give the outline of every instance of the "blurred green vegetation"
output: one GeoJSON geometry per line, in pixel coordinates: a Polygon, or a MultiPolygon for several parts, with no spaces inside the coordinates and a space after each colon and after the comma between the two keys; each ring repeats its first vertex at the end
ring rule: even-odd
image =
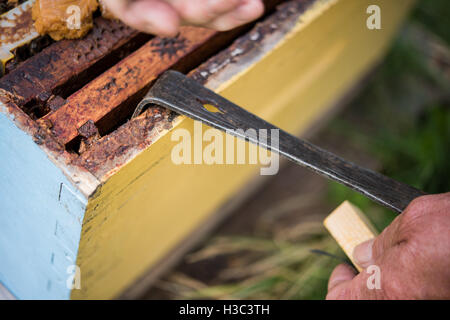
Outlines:
{"type": "MultiPolygon", "coordinates": [[[[440,61],[441,51],[435,51],[441,40],[444,45],[444,51],[449,53],[445,43],[450,43],[450,0],[421,0],[412,14],[407,28],[396,40],[386,58],[363,91],[351,104],[343,114],[334,119],[326,129],[327,133],[346,141],[346,146],[367,154],[374,159],[378,170],[393,178],[412,185],[429,193],[450,192],[450,117],[448,65],[440,61]]],[[[214,239],[188,258],[191,262],[206,261],[226,255],[228,267],[220,272],[216,280],[207,284],[183,274],[174,274],[168,280],[161,282],[160,286],[175,298],[244,299],[322,299],[326,296],[328,278],[332,270],[340,261],[324,255],[311,255],[311,247],[341,257],[345,256],[319,222],[291,226],[286,232],[295,236],[284,239],[228,236],[214,239]]],[[[366,198],[336,183],[329,182],[326,200],[335,207],[345,200],[349,200],[358,206],[370,217],[380,231],[391,222],[395,214],[375,204],[366,198]]]]}
{"type": "MultiPolygon", "coordinates": [[[[215,238],[200,250],[187,257],[187,264],[194,264],[200,261],[212,261],[219,256],[226,257],[228,266],[221,269],[214,279],[214,284],[206,284],[185,274],[176,273],[171,275],[169,279],[159,282],[159,288],[177,299],[323,299],[327,286],[327,280],[332,270],[340,261],[324,255],[315,255],[311,253],[311,248],[334,254],[339,254],[340,249],[324,230],[321,222],[303,224],[300,229],[296,230],[297,235],[287,240],[277,240],[268,238],[228,236],[215,238]]],[[[213,263],[209,268],[215,268],[213,263]]]]}
{"type": "Polygon", "coordinates": [[[450,44],[450,24],[449,20],[450,8],[450,1],[446,0],[421,0],[418,4],[416,10],[413,12],[412,19],[421,23],[426,26],[429,30],[447,42],[447,44],[450,44]]]}

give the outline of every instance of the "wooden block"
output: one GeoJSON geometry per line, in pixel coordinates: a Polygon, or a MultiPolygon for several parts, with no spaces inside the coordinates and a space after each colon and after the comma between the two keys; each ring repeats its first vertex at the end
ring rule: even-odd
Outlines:
{"type": "Polygon", "coordinates": [[[362,268],[356,264],[353,258],[353,250],[360,244],[376,237],[377,231],[361,210],[357,207],[348,201],[345,201],[324,220],[324,225],[341,247],[357,269],[358,271],[362,271],[362,268]]]}

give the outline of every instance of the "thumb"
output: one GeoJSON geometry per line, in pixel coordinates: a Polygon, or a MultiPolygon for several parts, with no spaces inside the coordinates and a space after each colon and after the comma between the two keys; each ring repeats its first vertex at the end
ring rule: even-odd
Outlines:
{"type": "Polygon", "coordinates": [[[347,264],[340,264],[335,268],[330,277],[328,284],[328,293],[326,299],[328,300],[343,299],[343,294],[345,290],[341,290],[356,276],[356,271],[352,267],[347,264]]]}
{"type": "Polygon", "coordinates": [[[367,241],[357,246],[354,250],[352,254],[353,258],[357,264],[363,268],[366,268],[371,265],[375,264],[375,261],[385,254],[389,249],[393,247],[398,243],[401,236],[400,226],[405,215],[400,215],[387,227],[375,238],[367,241]]]}
{"type": "Polygon", "coordinates": [[[371,239],[358,245],[354,250],[352,256],[357,265],[363,268],[367,268],[369,266],[374,264],[373,251],[373,246],[375,239],[371,239]]]}

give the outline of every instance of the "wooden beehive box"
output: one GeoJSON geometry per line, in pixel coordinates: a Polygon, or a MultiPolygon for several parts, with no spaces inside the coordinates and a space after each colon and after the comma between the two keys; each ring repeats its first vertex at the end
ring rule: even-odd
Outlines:
{"type": "Polygon", "coordinates": [[[0,80],[0,281],[16,298],[69,299],[135,297],[223,217],[227,210],[218,210],[243,194],[258,174],[258,167],[253,165],[175,165],[170,158],[172,147],[178,143],[170,138],[174,129],[184,128],[193,133],[194,121],[153,107],[137,118],[130,120],[135,107],[157,77],[166,70],[173,68],[187,73],[198,81],[252,112],[294,134],[303,135],[319,123],[359,83],[362,78],[381,58],[400,23],[411,6],[413,0],[292,0],[288,1],[265,1],[271,9],[281,2],[280,6],[254,26],[224,33],[184,26],[178,38],[162,39],[140,34],[118,23],[96,18],[95,28],[84,40],[53,42],[48,47],[21,60],[9,60],[3,65],[6,73],[0,80]],[[382,30],[369,30],[366,25],[368,6],[376,3],[381,8],[382,30]],[[75,264],[81,271],[81,288],[72,290],[66,284],[75,264]]]}

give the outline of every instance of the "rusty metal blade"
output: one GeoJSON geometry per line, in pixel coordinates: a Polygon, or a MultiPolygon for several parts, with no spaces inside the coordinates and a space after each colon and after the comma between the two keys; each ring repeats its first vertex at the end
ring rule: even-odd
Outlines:
{"type": "Polygon", "coordinates": [[[419,190],[378,173],[358,166],[312,144],[297,138],[269,123],[250,113],[182,74],[174,71],[168,71],[162,75],[149,92],[145,99],[141,102],[135,112],[134,116],[138,115],[146,105],[151,104],[162,106],[240,138],[245,139],[260,146],[284,156],[290,160],[323,176],[351,188],[378,203],[396,212],[401,213],[413,199],[425,194],[419,190]],[[267,132],[267,130],[277,130],[279,134],[279,143],[268,142],[267,136],[263,138],[259,136],[259,132],[267,132]],[[206,105],[212,105],[213,109],[203,107],[206,105]]]}

